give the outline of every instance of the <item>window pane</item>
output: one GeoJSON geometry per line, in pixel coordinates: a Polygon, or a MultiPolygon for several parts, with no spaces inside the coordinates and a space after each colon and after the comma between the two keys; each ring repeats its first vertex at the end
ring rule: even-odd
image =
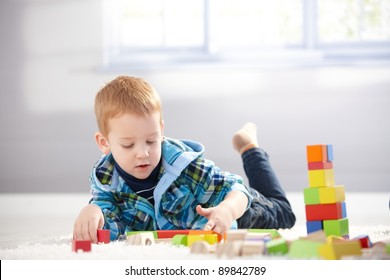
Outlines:
{"type": "Polygon", "coordinates": [[[212,17],[215,17],[214,23],[217,27],[211,36],[215,36],[215,42],[220,48],[229,47],[259,47],[281,45],[281,46],[301,44],[302,40],[303,9],[301,0],[275,0],[271,1],[267,0],[221,0],[212,9],[212,17]]]}
{"type": "Polygon", "coordinates": [[[204,43],[204,19],[203,15],[204,7],[204,0],[183,1],[179,0],[122,0],[122,9],[120,39],[121,46],[138,47],[172,47],[195,46],[202,46],[204,43]]]}
{"type": "Polygon", "coordinates": [[[324,43],[360,42],[369,41],[386,41],[390,40],[390,0],[318,0],[318,14],[319,42],[324,43]]]}

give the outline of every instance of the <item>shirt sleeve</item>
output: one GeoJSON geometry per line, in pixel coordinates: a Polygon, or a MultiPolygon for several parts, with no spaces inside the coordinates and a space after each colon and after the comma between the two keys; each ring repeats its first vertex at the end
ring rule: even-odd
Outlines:
{"type": "Polygon", "coordinates": [[[222,202],[228,193],[233,190],[241,191],[247,196],[248,200],[247,209],[251,203],[252,198],[246,186],[244,186],[242,177],[222,170],[211,161],[200,157],[189,164],[189,165],[183,172],[185,177],[189,182],[195,197],[199,203],[206,207],[212,207],[217,205],[222,202]]]}

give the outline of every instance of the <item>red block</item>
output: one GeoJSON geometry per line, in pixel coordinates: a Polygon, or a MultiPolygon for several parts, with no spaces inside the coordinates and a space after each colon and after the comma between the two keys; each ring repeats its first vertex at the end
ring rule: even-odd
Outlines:
{"type": "Polygon", "coordinates": [[[342,204],[338,202],[339,203],[331,204],[321,204],[305,205],[306,219],[307,221],[330,220],[334,220],[341,219],[343,218],[342,211],[342,204]]]}
{"type": "Polygon", "coordinates": [[[370,240],[368,235],[360,235],[362,236],[358,236],[352,239],[355,240],[359,240],[362,248],[371,248],[372,246],[372,244],[370,240]]]}
{"type": "Polygon", "coordinates": [[[188,235],[190,231],[191,230],[157,230],[157,238],[172,238],[176,235],[180,234],[181,235],[188,235]]]}
{"type": "Polygon", "coordinates": [[[89,240],[73,240],[72,243],[72,251],[76,252],[77,254],[78,250],[81,250],[85,252],[90,252],[91,250],[91,241],[89,240]]]}
{"type": "Polygon", "coordinates": [[[326,161],[324,162],[308,162],[308,170],[315,170],[328,169],[332,169],[333,167],[333,163],[330,161],[326,161]]]}
{"type": "Polygon", "coordinates": [[[98,243],[106,243],[106,244],[110,242],[110,230],[107,230],[101,229],[96,231],[98,232],[97,233],[98,243]]]}

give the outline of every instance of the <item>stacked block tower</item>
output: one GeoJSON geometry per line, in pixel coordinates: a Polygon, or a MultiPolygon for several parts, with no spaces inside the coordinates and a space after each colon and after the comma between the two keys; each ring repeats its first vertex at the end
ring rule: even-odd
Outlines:
{"type": "Polygon", "coordinates": [[[345,198],[345,189],[343,185],[335,185],[333,162],[333,145],[309,145],[306,147],[307,151],[308,177],[310,186],[304,189],[304,198],[306,218],[306,225],[308,234],[316,231],[323,230],[327,236],[334,235],[332,236],[348,237],[349,233],[349,222],[347,218],[345,198]]]}

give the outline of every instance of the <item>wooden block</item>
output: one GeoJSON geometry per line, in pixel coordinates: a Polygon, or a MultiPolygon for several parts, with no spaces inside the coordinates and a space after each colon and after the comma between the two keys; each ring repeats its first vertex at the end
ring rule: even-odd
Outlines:
{"type": "Polygon", "coordinates": [[[79,251],[90,252],[92,247],[91,242],[90,240],[72,240],[72,251],[77,253],[79,251]]]}
{"type": "Polygon", "coordinates": [[[362,255],[362,251],[361,249],[360,242],[359,241],[347,240],[349,241],[337,242],[322,244],[319,248],[319,253],[321,257],[322,258],[328,260],[339,260],[347,256],[358,256],[362,255]]]}
{"type": "Polygon", "coordinates": [[[271,255],[284,255],[288,253],[288,245],[287,241],[283,238],[276,238],[278,239],[273,239],[270,241],[266,243],[267,253],[271,255]]]}
{"type": "Polygon", "coordinates": [[[227,230],[225,233],[225,237],[224,235],[225,242],[230,242],[240,240],[242,241],[245,240],[247,235],[248,231],[247,229],[237,229],[235,230],[227,230]]]}
{"type": "Polygon", "coordinates": [[[247,230],[249,231],[247,232],[254,233],[265,233],[270,234],[270,235],[272,239],[282,237],[282,236],[279,231],[278,231],[275,229],[260,229],[252,228],[247,230]]]}
{"type": "Polygon", "coordinates": [[[236,257],[241,255],[241,253],[242,243],[245,241],[238,240],[234,240],[234,241],[223,243],[218,243],[217,246],[216,251],[216,255],[219,257],[226,256],[229,258],[231,258],[236,257]]]}
{"type": "Polygon", "coordinates": [[[204,241],[197,241],[193,243],[190,248],[190,252],[196,254],[208,254],[213,252],[213,250],[211,246],[208,242],[204,241]]]}
{"type": "Polygon", "coordinates": [[[324,231],[327,236],[333,235],[338,236],[344,236],[349,234],[349,222],[347,218],[342,218],[344,219],[329,220],[325,220],[323,221],[323,225],[324,231]]]}
{"type": "Polygon", "coordinates": [[[309,187],[333,187],[335,184],[334,174],[334,170],[332,169],[323,169],[319,170],[308,170],[309,187]]]}
{"type": "Polygon", "coordinates": [[[249,241],[245,240],[247,241],[242,242],[240,256],[260,255],[263,255],[265,251],[265,242],[263,241],[249,241]]]}
{"type": "Polygon", "coordinates": [[[320,204],[330,204],[338,202],[342,202],[345,201],[345,193],[344,186],[342,185],[337,185],[339,186],[329,187],[319,188],[319,196],[320,204]]]}
{"type": "Polygon", "coordinates": [[[329,204],[305,205],[306,219],[308,221],[330,220],[335,220],[343,218],[342,215],[343,215],[342,210],[342,202],[337,202],[339,203],[329,204]]]}
{"type": "Polygon", "coordinates": [[[327,151],[327,161],[332,162],[334,161],[333,146],[334,145],[328,145],[330,144],[326,145],[327,151]]]}
{"type": "Polygon", "coordinates": [[[188,235],[190,231],[191,230],[158,230],[156,231],[157,235],[157,238],[172,238],[176,235],[180,234],[181,235],[188,235]]]}
{"type": "Polygon", "coordinates": [[[323,229],[323,225],[321,220],[316,221],[316,220],[312,221],[307,221],[306,224],[307,234],[310,234],[318,231],[322,231],[323,229]]]}
{"type": "Polygon", "coordinates": [[[305,237],[300,237],[299,239],[311,241],[317,242],[324,243],[327,241],[325,232],[323,230],[320,230],[313,232],[309,234],[305,237]]]}
{"type": "Polygon", "coordinates": [[[134,234],[145,233],[151,233],[153,235],[154,239],[157,239],[158,238],[157,233],[157,231],[127,231],[126,234],[126,236],[129,236],[134,234]]]}
{"type": "Polygon", "coordinates": [[[187,242],[188,235],[182,234],[176,234],[176,235],[172,237],[171,241],[173,245],[176,245],[181,246],[179,245],[187,246],[188,244],[188,240],[187,242]]]}
{"type": "Polygon", "coordinates": [[[187,243],[182,245],[185,245],[190,247],[194,242],[201,241],[205,241],[204,239],[204,235],[199,235],[195,234],[197,235],[187,235],[186,242],[187,240],[187,243]]]}
{"type": "Polygon", "coordinates": [[[329,161],[324,161],[326,162],[308,162],[308,170],[312,170],[327,169],[333,169],[333,162],[329,161]]]}
{"type": "Polygon", "coordinates": [[[126,240],[127,238],[127,243],[130,245],[146,246],[150,245],[155,244],[155,241],[154,236],[152,232],[143,232],[135,234],[127,235],[126,240]]]}
{"type": "Polygon", "coordinates": [[[320,193],[319,189],[322,189],[319,187],[316,188],[312,187],[307,187],[309,188],[304,188],[304,204],[307,205],[316,204],[320,204],[320,193]]]}
{"type": "Polygon", "coordinates": [[[110,230],[100,229],[101,230],[97,230],[97,233],[98,243],[104,243],[106,244],[110,242],[110,230]]]}
{"type": "Polygon", "coordinates": [[[328,161],[328,156],[327,145],[319,144],[317,145],[309,145],[306,147],[307,153],[307,162],[324,162],[328,161]]]}
{"type": "Polygon", "coordinates": [[[352,239],[354,240],[358,240],[360,243],[362,248],[370,248],[372,247],[372,243],[368,235],[360,235],[352,239]]]}
{"type": "Polygon", "coordinates": [[[291,242],[288,253],[288,257],[294,259],[320,259],[319,248],[323,243],[321,242],[310,240],[298,239],[291,242]]]}

